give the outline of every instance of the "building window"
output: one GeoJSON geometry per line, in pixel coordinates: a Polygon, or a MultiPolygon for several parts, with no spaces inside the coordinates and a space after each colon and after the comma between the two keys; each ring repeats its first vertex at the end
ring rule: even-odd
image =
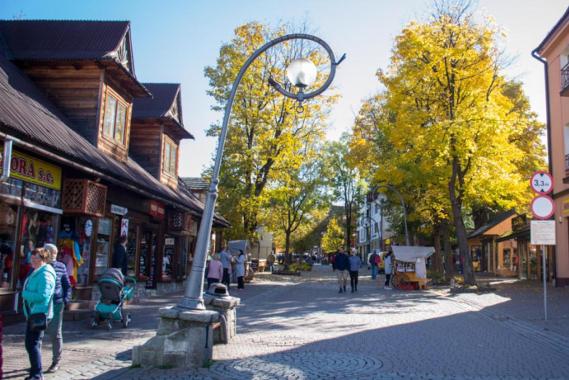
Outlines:
{"type": "Polygon", "coordinates": [[[177,153],[177,147],[175,143],[170,139],[166,137],[164,140],[163,158],[163,162],[162,171],[170,175],[174,176],[176,175],[177,153]]]}
{"type": "Polygon", "coordinates": [[[107,138],[120,144],[125,144],[126,117],[127,115],[127,105],[119,100],[116,96],[108,92],[107,92],[104,112],[103,125],[103,135],[107,138]]]}
{"type": "Polygon", "coordinates": [[[565,170],[569,172],[569,125],[564,126],[564,145],[565,163],[565,170]]]}

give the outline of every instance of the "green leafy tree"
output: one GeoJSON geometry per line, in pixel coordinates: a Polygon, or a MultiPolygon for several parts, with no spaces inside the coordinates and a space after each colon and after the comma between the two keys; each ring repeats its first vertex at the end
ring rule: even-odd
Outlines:
{"type": "Polygon", "coordinates": [[[331,252],[341,248],[344,246],[344,230],[340,224],[335,217],[330,219],[330,221],[323,236],[322,235],[321,245],[323,252],[331,252]]]}
{"type": "Polygon", "coordinates": [[[539,138],[543,126],[537,122],[518,83],[507,81],[502,73],[501,56],[496,43],[498,32],[491,24],[476,24],[469,9],[469,3],[460,1],[435,2],[435,10],[430,21],[425,23],[412,22],[397,36],[389,69],[378,71],[378,78],[386,90],[366,105],[360,123],[356,123],[352,147],[360,147],[364,153],[379,153],[375,158],[382,163],[373,173],[375,182],[389,181],[403,193],[418,219],[443,227],[448,219],[452,221],[464,267],[464,275],[466,284],[474,284],[475,280],[467,245],[465,215],[476,205],[486,205],[496,209],[525,208],[531,196],[527,184],[528,173],[543,165],[543,148],[539,138]],[[366,133],[374,133],[375,140],[365,141],[366,133]]]}
{"type": "MultiPolygon", "coordinates": [[[[296,170],[301,166],[302,157],[297,154],[303,145],[323,139],[326,115],[330,106],[337,97],[323,95],[305,102],[302,111],[298,113],[298,103],[279,94],[268,84],[268,78],[273,77],[282,83],[286,83],[284,68],[291,60],[301,56],[309,58],[319,67],[325,65],[327,59],[321,51],[307,43],[298,43],[294,41],[277,45],[255,60],[242,80],[234,102],[220,176],[218,210],[231,221],[232,227],[228,234],[229,238],[254,238],[257,226],[263,222],[259,220],[261,209],[266,206],[270,198],[266,191],[281,174],[296,170]]],[[[209,79],[210,89],[208,93],[217,101],[214,110],[222,111],[226,104],[232,84],[245,61],[261,45],[289,31],[283,26],[272,29],[255,21],[235,28],[235,38],[222,46],[216,65],[205,68],[205,75],[209,79]]],[[[220,134],[220,124],[214,124],[208,131],[208,135],[215,136],[220,134]]],[[[320,75],[314,86],[320,85],[326,76],[320,75]]]]}

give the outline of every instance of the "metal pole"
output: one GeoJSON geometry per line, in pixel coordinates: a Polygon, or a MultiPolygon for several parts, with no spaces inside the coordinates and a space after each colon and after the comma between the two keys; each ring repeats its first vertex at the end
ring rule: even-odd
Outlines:
{"type": "Polygon", "coordinates": [[[547,301],[547,287],[546,266],[546,245],[542,245],[542,264],[543,270],[542,268],[543,278],[543,290],[544,314],[544,318],[547,322],[548,318],[547,301]]]}
{"type": "Polygon", "coordinates": [[[219,172],[220,172],[224,148],[233,102],[239,85],[247,69],[256,58],[271,47],[285,41],[296,39],[304,39],[313,41],[321,45],[327,52],[330,58],[330,72],[327,80],[321,87],[310,93],[302,93],[294,94],[284,89],[271,78],[269,82],[275,89],[285,96],[302,101],[320,94],[331,84],[335,74],[336,66],[344,59],[345,55],[337,63],[331,49],[327,43],[319,38],[306,34],[290,34],[275,39],[263,45],[252,54],[242,66],[234,82],[225,108],[221,131],[219,136],[214,167],[199,230],[191,273],[186,284],[184,296],[177,306],[178,308],[204,310],[205,306],[202,295],[206,261],[208,252],[215,206],[218,193],[219,172]]]}

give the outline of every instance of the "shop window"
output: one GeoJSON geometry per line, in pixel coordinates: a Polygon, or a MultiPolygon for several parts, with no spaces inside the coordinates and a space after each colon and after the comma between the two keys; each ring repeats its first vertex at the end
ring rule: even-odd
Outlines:
{"type": "Polygon", "coordinates": [[[511,250],[508,248],[503,250],[503,266],[506,268],[510,268],[511,264],[511,250]]]}
{"type": "Polygon", "coordinates": [[[162,279],[169,280],[173,279],[173,265],[175,262],[175,250],[176,238],[166,235],[165,234],[164,251],[162,266],[162,279]]]}
{"type": "Polygon", "coordinates": [[[171,138],[164,136],[163,148],[162,171],[167,174],[174,176],[176,175],[177,155],[177,146],[171,138]]]}
{"type": "Polygon", "coordinates": [[[137,230],[135,226],[131,223],[128,230],[127,253],[127,276],[135,276],[136,253],[137,247],[137,230]]]}
{"type": "Polygon", "coordinates": [[[140,244],[139,267],[139,279],[147,281],[145,287],[148,289],[155,289],[157,284],[156,256],[157,238],[156,232],[147,231],[143,233],[140,244]]]}
{"type": "Polygon", "coordinates": [[[16,242],[16,234],[17,206],[10,205],[0,202],[0,271],[2,278],[0,282],[0,289],[10,288],[14,278],[16,242]]]}
{"type": "Polygon", "coordinates": [[[104,110],[103,123],[103,136],[110,140],[123,145],[125,144],[126,124],[128,105],[120,100],[118,96],[108,90],[107,90],[104,110]]]}
{"type": "Polygon", "coordinates": [[[110,247],[110,243],[112,227],[112,220],[108,218],[99,218],[99,223],[97,231],[96,250],[96,259],[95,272],[96,276],[102,275],[109,266],[110,247]]]}
{"type": "Polygon", "coordinates": [[[81,248],[82,263],[79,267],[78,272],[78,280],[79,284],[84,286],[90,283],[90,263],[91,249],[93,238],[93,220],[87,217],[78,218],[79,234],[79,244],[81,248]]]}
{"type": "Polygon", "coordinates": [[[42,247],[47,243],[54,243],[56,235],[56,228],[58,220],[58,215],[53,214],[35,209],[25,208],[22,214],[21,228],[20,232],[21,236],[21,243],[19,251],[19,260],[20,268],[18,278],[22,285],[31,267],[31,252],[37,247],[42,247]]]}

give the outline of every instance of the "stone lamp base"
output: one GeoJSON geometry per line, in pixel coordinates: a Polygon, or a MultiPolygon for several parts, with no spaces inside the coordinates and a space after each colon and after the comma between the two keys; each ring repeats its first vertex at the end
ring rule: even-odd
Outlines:
{"type": "Polygon", "coordinates": [[[213,324],[219,321],[220,315],[217,311],[207,310],[185,310],[174,307],[160,308],[160,322],[156,336],[147,341],[144,345],[133,347],[132,358],[133,366],[154,367],[200,368],[205,366],[212,357],[214,339],[213,338],[213,324]]]}

